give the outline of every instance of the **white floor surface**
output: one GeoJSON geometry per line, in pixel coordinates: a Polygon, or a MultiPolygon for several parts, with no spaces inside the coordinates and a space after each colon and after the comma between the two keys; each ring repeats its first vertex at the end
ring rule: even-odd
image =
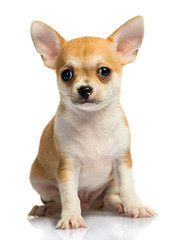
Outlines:
{"type": "Polygon", "coordinates": [[[165,211],[158,216],[152,218],[148,218],[132,219],[112,214],[107,212],[97,211],[90,211],[83,214],[85,220],[88,226],[88,229],[66,230],[56,230],[55,226],[59,218],[48,218],[42,217],[29,220],[24,219],[23,222],[23,227],[20,221],[15,221],[13,225],[6,234],[7,239],[12,239],[13,236],[20,237],[22,240],[26,235],[26,239],[43,240],[89,240],[93,239],[104,240],[136,240],[165,239],[181,239],[182,236],[181,231],[181,215],[174,211],[168,206],[165,211]],[[12,229],[16,229],[15,231],[12,229]]]}
{"type": "Polygon", "coordinates": [[[142,240],[159,239],[181,239],[181,232],[179,236],[181,226],[180,219],[176,217],[169,217],[167,213],[164,215],[151,218],[142,219],[132,219],[115,215],[107,212],[91,211],[84,214],[84,217],[88,226],[88,229],[68,230],[55,230],[55,226],[58,219],[56,218],[39,218],[33,219],[29,221],[29,225],[27,229],[29,234],[30,233],[34,235],[34,239],[50,240],[89,240],[93,239],[114,240],[133,240],[138,239],[142,240]]]}

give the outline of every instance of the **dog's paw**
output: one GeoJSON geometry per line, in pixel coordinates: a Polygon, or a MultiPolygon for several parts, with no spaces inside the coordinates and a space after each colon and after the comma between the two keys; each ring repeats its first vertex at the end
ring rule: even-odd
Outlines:
{"type": "Polygon", "coordinates": [[[124,215],[129,216],[127,217],[138,218],[142,218],[151,217],[157,215],[157,213],[151,208],[146,206],[142,206],[140,207],[126,207],[124,210],[124,215]]]}
{"type": "Polygon", "coordinates": [[[60,208],[58,203],[50,202],[51,203],[47,203],[44,205],[38,206],[34,206],[30,212],[29,211],[28,218],[35,217],[39,217],[43,216],[48,217],[55,214],[60,212],[60,208]]]}
{"type": "Polygon", "coordinates": [[[83,218],[81,217],[83,216],[69,216],[71,217],[67,216],[69,217],[64,217],[57,223],[56,228],[57,229],[74,229],[83,228],[87,228],[87,226],[83,218]]]}

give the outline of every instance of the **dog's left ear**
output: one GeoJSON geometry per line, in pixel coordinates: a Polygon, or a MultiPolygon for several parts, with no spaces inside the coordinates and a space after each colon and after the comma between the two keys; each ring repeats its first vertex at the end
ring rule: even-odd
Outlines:
{"type": "Polygon", "coordinates": [[[112,41],[114,45],[115,49],[119,54],[121,58],[121,64],[124,65],[134,61],[135,58],[137,54],[138,50],[141,45],[143,38],[144,32],[144,28],[143,17],[141,16],[136,16],[128,21],[119,28],[112,34],[108,37],[108,40],[112,41]]]}
{"type": "Polygon", "coordinates": [[[38,21],[34,21],[31,26],[31,34],[34,45],[37,51],[38,51],[42,58],[45,65],[46,66],[50,68],[55,69],[55,66],[56,60],[61,51],[63,45],[65,41],[65,39],[56,32],[56,31],[46,24],[42,22],[38,21]]]}

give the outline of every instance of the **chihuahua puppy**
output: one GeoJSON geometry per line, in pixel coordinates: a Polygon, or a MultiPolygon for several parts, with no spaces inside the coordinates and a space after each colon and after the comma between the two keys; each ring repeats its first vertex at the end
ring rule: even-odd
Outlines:
{"type": "Polygon", "coordinates": [[[120,102],[121,75],[123,66],[134,61],[143,38],[144,30],[142,17],[138,16],[126,22],[106,39],[94,37],[83,37],[67,41],[48,25],[38,21],[33,22],[31,28],[31,35],[35,48],[40,54],[46,66],[55,70],[57,75],[57,83],[61,99],[55,115],[45,128],[41,136],[38,154],[31,167],[30,180],[33,187],[41,197],[44,206],[34,206],[28,216],[50,216],[60,211],[61,217],[55,228],[64,229],[87,227],[80,211],[91,208],[99,208],[104,205],[107,209],[133,218],[142,217],[150,217],[156,214],[151,208],[144,205],[136,194],[132,174],[132,161],[130,151],[130,133],[128,123],[120,102]]]}

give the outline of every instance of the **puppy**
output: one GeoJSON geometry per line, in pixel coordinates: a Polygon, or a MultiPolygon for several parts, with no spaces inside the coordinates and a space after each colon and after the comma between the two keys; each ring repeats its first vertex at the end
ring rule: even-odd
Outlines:
{"type": "Polygon", "coordinates": [[[143,38],[143,19],[140,15],[126,22],[106,39],[94,37],[84,37],[67,41],[48,25],[37,21],[33,22],[31,28],[31,35],[35,47],[41,56],[45,65],[56,71],[58,88],[61,99],[55,115],[45,128],[41,136],[38,154],[31,167],[30,180],[33,187],[41,197],[44,206],[34,206],[28,216],[50,216],[60,211],[61,217],[55,228],[62,229],[87,227],[80,211],[91,208],[98,208],[104,205],[107,209],[133,218],[142,217],[150,217],[156,214],[151,208],[144,205],[136,194],[132,174],[132,161],[130,151],[130,133],[128,123],[120,102],[121,75],[123,66],[134,61],[143,38]]]}

